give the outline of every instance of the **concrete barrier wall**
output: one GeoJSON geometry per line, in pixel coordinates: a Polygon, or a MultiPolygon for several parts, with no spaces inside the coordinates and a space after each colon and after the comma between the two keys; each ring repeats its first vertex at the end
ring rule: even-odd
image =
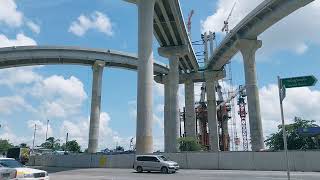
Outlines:
{"type": "MultiPolygon", "coordinates": [[[[273,171],[286,170],[286,163],[284,159],[284,152],[221,152],[217,153],[205,152],[184,152],[182,153],[160,153],[170,159],[179,163],[180,167],[184,169],[212,169],[235,170],[252,170],[273,171]]],[[[112,155],[78,154],[80,155],[53,155],[33,156],[31,157],[28,165],[33,166],[58,167],[75,168],[132,168],[135,156],[134,154],[112,155]]],[[[290,165],[290,169],[294,171],[320,171],[320,152],[316,151],[289,151],[290,165]]]]}
{"type": "Polygon", "coordinates": [[[132,168],[134,160],[135,155],[134,154],[112,155],[78,154],[76,155],[48,155],[36,156],[32,156],[28,164],[30,166],[38,166],[55,167],[78,168],[132,168]]]}

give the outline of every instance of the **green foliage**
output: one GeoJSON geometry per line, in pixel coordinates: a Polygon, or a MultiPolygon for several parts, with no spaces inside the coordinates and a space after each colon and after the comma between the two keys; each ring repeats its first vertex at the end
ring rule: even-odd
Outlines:
{"type": "MultiPolygon", "coordinates": [[[[30,157],[30,149],[26,147],[21,147],[20,148],[21,153],[20,160],[22,164],[25,164],[29,161],[30,157]]],[[[25,144],[23,143],[22,143],[23,145],[25,144]]],[[[21,146],[21,144],[19,145],[21,146]]],[[[26,146],[26,144],[24,145],[26,146]]]]}
{"type": "Polygon", "coordinates": [[[5,153],[9,150],[8,149],[15,147],[7,140],[4,140],[0,139],[0,153],[3,154],[1,153],[5,153]]]}
{"type": "Polygon", "coordinates": [[[81,152],[81,148],[77,141],[75,140],[71,140],[73,141],[68,141],[66,146],[65,142],[62,146],[61,145],[62,150],[71,152],[75,153],[79,153],[81,152]]]}
{"type": "Polygon", "coordinates": [[[21,148],[28,148],[27,144],[26,143],[22,143],[18,146],[21,148]]]}
{"type": "Polygon", "coordinates": [[[119,152],[123,152],[124,150],[125,149],[121,146],[116,146],[116,149],[115,150],[119,152]]]}
{"type": "Polygon", "coordinates": [[[60,140],[58,139],[53,138],[55,137],[49,137],[46,141],[46,142],[41,144],[41,147],[48,149],[56,150],[60,150],[61,149],[60,140]]]}
{"type": "MultiPolygon", "coordinates": [[[[295,116],[294,122],[293,124],[289,124],[285,126],[285,127],[287,134],[288,149],[291,150],[299,150],[316,149],[318,148],[319,140],[312,137],[305,137],[298,134],[298,128],[318,127],[318,125],[314,124],[316,122],[313,120],[304,120],[300,118],[296,117],[295,116]]],[[[267,146],[272,150],[282,150],[284,149],[283,142],[283,138],[282,125],[278,125],[278,132],[274,133],[269,137],[265,141],[267,146]]]]}
{"type": "Polygon", "coordinates": [[[178,139],[179,147],[180,151],[199,151],[201,150],[201,146],[195,138],[189,137],[183,137],[178,139]]]}

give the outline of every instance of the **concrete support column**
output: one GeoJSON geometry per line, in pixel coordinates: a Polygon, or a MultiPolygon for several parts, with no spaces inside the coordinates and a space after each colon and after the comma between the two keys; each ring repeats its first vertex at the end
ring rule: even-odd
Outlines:
{"type": "Polygon", "coordinates": [[[194,98],[194,83],[191,78],[185,82],[185,105],[186,109],[185,127],[186,136],[196,138],[196,121],[195,108],[194,103],[195,105],[194,98]]]}
{"type": "Polygon", "coordinates": [[[177,55],[174,55],[169,57],[170,69],[169,71],[167,83],[168,83],[167,88],[168,88],[164,94],[169,96],[165,98],[165,103],[167,107],[169,106],[166,113],[169,118],[164,119],[165,123],[165,135],[164,133],[165,139],[165,152],[177,152],[178,150],[178,144],[177,140],[179,137],[180,120],[179,109],[179,101],[178,97],[179,83],[179,59],[177,55]]]}
{"type": "Polygon", "coordinates": [[[187,45],[182,45],[180,46],[160,47],[158,50],[159,55],[169,58],[169,73],[165,79],[165,103],[164,132],[165,140],[164,138],[165,152],[178,152],[178,145],[177,138],[179,138],[180,119],[179,110],[179,101],[178,97],[179,81],[179,58],[190,51],[187,45]]]}
{"type": "Polygon", "coordinates": [[[257,83],[257,78],[255,58],[255,54],[258,49],[262,46],[262,42],[258,40],[248,40],[244,39],[238,41],[237,47],[238,47],[243,57],[244,62],[244,66],[246,86],[246,90],[248,101],[249,120],[252,149],[254,151],[259,151],[264,148],[264,141],[263,134],[261,117],[260,110],[259,95],[257,83]]]}
{"type": "Polygon", "coordinates": [[[97,152],[98,144],[99,133],[100,115],[101,98],[102,80],[103,70],[105,66],[105,62],[101,61],[96,61],[92,68],[93,72],[92,96],[91,104],[90,125],[89,130],[89,134],[88,153],[95,153],[97,152]]]}
{"type": "Polygon", "coordinates": [[[217,114],[217,110],[215,84],[213,72],[205,72],[206,85],[207,99],[207,105],[208,121],[209,133],[209,137],[210,151],[217,152],[219,151],[219,136],[218,127],[217,114]]]}
{"type": "Polygon", "coordinates": [[[228,149],[224,149],[228,151],[229,149],[229,140],[228,142],[229,138],[229,134],[228,125],[228,120],[226,119],[224,119],[222,123],[223,134],[224,142],[224,148],[228,147],[228,149]]]}
{"type": "Polygon", "coordinates": [[[168,148],[168,144],[170,141],[170,135],[169,137],[170,129],[170,108],[171,110],[170,103],[170,93],[169,78],[170,77],[166,76],[164,78],[164,112],[164,141],[165,151],[166,153],[168,148]]]}
{"type": "Polygon", "coordinates": [[[137,0],[138,10],[138,18],[139,24],[138,30],[139,34],[138,38],[138,57],[139,61],[138,68],[137,103],[137,109],[136,144],[136,148],[137,154],[152,153],[153,151],[153,142],[152,129],[153,115],[152,110],[153,100],[152,96],[153,76],[153,54],[152,49],[153,27],[153,21],[155,0],[137,0]]]}

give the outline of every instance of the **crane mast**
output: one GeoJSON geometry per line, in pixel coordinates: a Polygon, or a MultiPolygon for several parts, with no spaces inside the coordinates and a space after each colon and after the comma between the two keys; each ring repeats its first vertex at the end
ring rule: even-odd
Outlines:
{"type": "Polygon", "coordinates": [[[223,25],[222,32],[230,33],[229,32],[229,21],[234,9],[236,5],[236,1],[235,1],[231,10],[227,18],[224,22],[224,27],[223,25]]]}
{"type": "Polygon", "coordinates": [[[194,10],[191,10],[190,14],[188,16],[188,23],[187,24],[188,34],[191,40],[191,34],[192,22],[192,18],[194,14],[194,10]]]}

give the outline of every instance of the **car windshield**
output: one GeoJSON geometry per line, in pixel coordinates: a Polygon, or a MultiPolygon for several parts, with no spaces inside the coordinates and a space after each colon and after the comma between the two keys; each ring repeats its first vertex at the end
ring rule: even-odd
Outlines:
{"type": "Polygon", "coordinates": [[[0,165],[4,166],[5,167],[14,168],[23,167],[23,165],[19,162],[15,160],[11,159],[3,159],[5,160],[0,160],[0,165]]]}
{"type": "Polygon", "coordinates": [[[169,159],[163,156],[158,156],[158,158],[164,161],[169,161],[169,159]]]}

